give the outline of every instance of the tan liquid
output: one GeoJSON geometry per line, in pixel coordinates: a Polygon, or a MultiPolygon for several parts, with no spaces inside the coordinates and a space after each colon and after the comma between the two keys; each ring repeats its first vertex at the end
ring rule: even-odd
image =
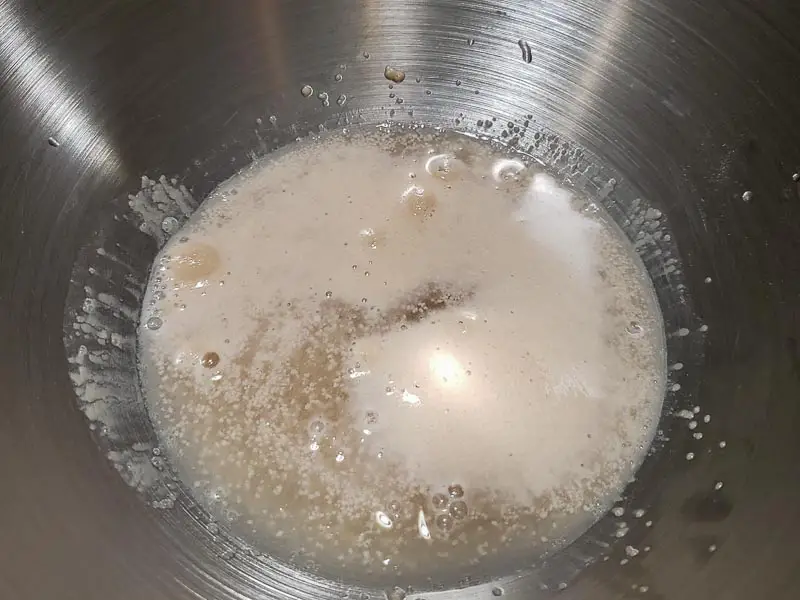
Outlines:
{"type": "Polygon", "coordinates": [[[222,185],[164,249],[154,268],[142,323],[156,316],[163,324],[141,330],[142,367],[150,413],[174,463],[205,506],[266,552],[313,561],[323,573],[369,582],[436,580],[501,565],[522,565],[587,528],[621,492],[650,444],[661,408],[665,375],[662,322],[647,275],[625,239],[597,213],[581,214],[576,200],[549,177],[478,142],[454,135],[422,132],[391,133],[372,130],[302,142],[222,185]]]}

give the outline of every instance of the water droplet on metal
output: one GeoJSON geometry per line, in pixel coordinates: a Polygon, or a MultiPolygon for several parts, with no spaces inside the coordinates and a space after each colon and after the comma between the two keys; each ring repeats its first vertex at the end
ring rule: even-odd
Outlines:
{"type": "Polygon", "coordinates": [[[337,103],[339,106],[343,106],[346,102],[348,97],[344,94],[340,94],[337,99],[337,103]]]}
{"type": "Polygon", "coordinates": [[[312,86],[308,85],[303,85],[305,86],[302,86],[300,91],[302,96],[306,98],[310,97],[313,93],[314,91],[312,86]]]}
{"type": "Polygon", "coordinates": [[[395,83],[399,83],[403,82],[406,76],[405,72],[399,69],[395,68],[391,66],[386,66],[384,71],[384,75],[386,79],[391,81],[395,83]]]}
{"type": "Polygon", "coordinates": [[[157,330],[161,328],[163,324],[163,320],[156,316],[149,318],[146,324],[146,327],[151,330],[157,330]]]}
{"type": "Polygon", "coordinates": [[[334,80],[337,82],[341,82],[343,78],[342,74],[340,73],[338,73],[334,76],[334,80]]]}
{"type": "Polygon", "coordinates": [[[49,137],[47,141],[50,146],[57,148],[61,145],[60,144],[54,137],[49,137]]]}
{"type": "Polygon", "coordinates": [[[742,199],[746,202],[750,202],[753,198],[753,192],[748,190],[749,191],[745,191],[742,195],[742,199]]]}
{"type": "Polygon", "coordinates": [[[522,57],[524,61],[529,64],[532,62],[532,52],[529,44],[525,41],[520,39],[518,42],[518,46],[519,46],[522,52],[522,57]]]}
{"type": "Polygon", "coordinates": [[[473,38],[468,38],[467,41],[467,45],[469,46],[473,46],[475,43],[475,39],[473,38]]]}

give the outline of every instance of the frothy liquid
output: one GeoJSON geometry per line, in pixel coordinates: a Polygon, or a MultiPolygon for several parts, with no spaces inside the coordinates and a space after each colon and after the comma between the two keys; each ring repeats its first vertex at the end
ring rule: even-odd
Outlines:
{"type": "Polygon", "coordinates": [[[162,251],[150,282],[141,332],[141,366],[150,413],[171,457],[199,499],[218,518],[232,520],[234,529],[271,554],[311,561],[325,573],[368,582],[435,579],[530,563],[538,554],[575,537],[601,514],[627,483],[652,439],[664,391],[663,330],[652,288],[642,266],[618,230],[597,212],[583,211],[571,194],[537,169],[472,140],[450,134],[370,130],[299,143],[222,185],[162,251]]]}

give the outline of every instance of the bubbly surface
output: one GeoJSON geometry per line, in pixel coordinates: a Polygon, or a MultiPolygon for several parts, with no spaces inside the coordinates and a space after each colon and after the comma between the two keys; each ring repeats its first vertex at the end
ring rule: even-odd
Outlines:
{"type": "Polygon", "coordinates": [[[325,574],[371,583],[433,579],[529,564],[539,554],[574,539],[605,511],[630,479],[652,440],[664,395],[665,375],[662,322],[648,276],[625,238],[594,204],[578,199],[535,166],[476,140],[425,129],[397,132],[377,129],[335,134],[295,144],[220,186],[163,249],[151,275],[140,333],[142,378],[152,419],[176,468],[207,509],[265,552],[313,565],[325,574]]]}

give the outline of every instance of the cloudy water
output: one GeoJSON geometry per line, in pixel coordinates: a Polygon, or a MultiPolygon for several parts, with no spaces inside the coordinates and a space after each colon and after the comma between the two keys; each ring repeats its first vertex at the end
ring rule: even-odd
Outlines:
{"type": "Polygon", "coordinates": [[[142,378],[150,414],[170,458],[201,504],[260,550],[306,565],[310,561],[323,574],[371,583],[435,580],[529,564],[539,554],[570,540],[594,522],[626,486],[652,440],[664,392],[665,366],[663,324],[644,267],[616,227],[537,168],[475,140],[425,129],[399,132],[365,129],[299,142],[223,184],[164,248],[153,268],[140,330],[142,378]]]}

